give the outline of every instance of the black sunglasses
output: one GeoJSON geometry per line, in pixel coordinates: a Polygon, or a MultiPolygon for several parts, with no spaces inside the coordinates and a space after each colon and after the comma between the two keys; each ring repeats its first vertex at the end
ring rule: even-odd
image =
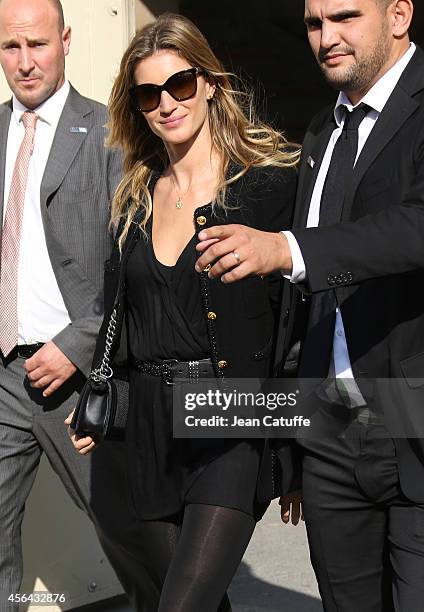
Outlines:
{"type": "Polygon", "coordinates": [[[150,84],[142,84],[134,86],[129,91],[135,107],[138,111],[147,112],[153,111],[159,106],[162,92],[166,91],[177,101],[184,101],[196,95],[197,91],[197,76],[205,72],[201,69],[196,67],[177,72],[170,76],[163,85],[150,84]]]}

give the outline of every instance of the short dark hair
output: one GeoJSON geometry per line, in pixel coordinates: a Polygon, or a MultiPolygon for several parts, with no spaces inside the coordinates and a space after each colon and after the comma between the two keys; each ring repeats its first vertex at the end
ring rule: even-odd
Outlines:
{"type": "Polygon", "coordinates": [[[392,0],[377,0],[377,4],[379,4],[383,9],[387,9],[389,5],[394,1],[392,0]]]}

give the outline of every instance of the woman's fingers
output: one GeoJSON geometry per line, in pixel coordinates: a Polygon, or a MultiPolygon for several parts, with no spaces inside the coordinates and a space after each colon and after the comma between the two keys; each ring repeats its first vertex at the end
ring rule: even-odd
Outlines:
{"type": "Polygon", "coordinates": [[[279,502],[281,506],[281,519],[284,524],[288,524],[291,520],[292,524],[296,526],[299,522],[300,519],[304,520],[302,505],[302,491],[295,491],[284,496],[280,498],[279,502]]]}

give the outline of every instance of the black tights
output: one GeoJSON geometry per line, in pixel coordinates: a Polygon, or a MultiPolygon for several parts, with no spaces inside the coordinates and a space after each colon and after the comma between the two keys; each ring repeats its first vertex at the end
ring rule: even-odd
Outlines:
{"type": "Polygon", "coordinates": [[[230,612],[231,606],[226,591],[240,563],[255,528],[255,521],[253,517],[241,511],[222,507],[198,504],[191,504],[186,507],[183,517],[174,517],[166,521],[143,521],[139,532],[143,538],[143,548],[145,552],[147,569],[151,578],[161,592],[159,605],[150,612],[230,612]]]}

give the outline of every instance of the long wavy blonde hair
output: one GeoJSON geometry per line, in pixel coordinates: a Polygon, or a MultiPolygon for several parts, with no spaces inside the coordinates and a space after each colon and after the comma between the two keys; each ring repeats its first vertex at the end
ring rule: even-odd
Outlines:
{"type": "Polygon", "coordinates": [[[108,145],[122,148],[124,155],[124,176],[118,187],[112,203],[112,224],[115,228],[124,217],[125,221],[119,242],[121,247],[138,210],[142,210],[140,227],[144,234],[146,225],[152,210],[152,200],[149,190],[149,183],[155,170],[166,167],[169,161],[163,141],[151,131],[142,113],[133,113],[129,91],[134,84],[134,72],[139,62],[159,51],[166,50],[176,52],[192,66],[202,68],[205,78],[216,86],[214,96],[209,102],[209,122],[213,149],[219,154],[221,164],[214,204],[225,208],[225,198],[227,186],[238,179],[252,166],[267,166],[272,165],[284,167],[295,166],[298,162],[300,153],[299,147],[288,142],[281,133],[256,119],[251,95],[242,87],[236,90],[230,82],[236,77],[226,71],[214,54],[204,36],[190,20],[178,14],[164,13],[153,23],[146,26],[133,38],[121,61],[120,70],[113,87],[109,102],[109,130],[108,145]],[[241,169],[235,176],[227,177],[229,161],[235,162],[241,169]]]}

